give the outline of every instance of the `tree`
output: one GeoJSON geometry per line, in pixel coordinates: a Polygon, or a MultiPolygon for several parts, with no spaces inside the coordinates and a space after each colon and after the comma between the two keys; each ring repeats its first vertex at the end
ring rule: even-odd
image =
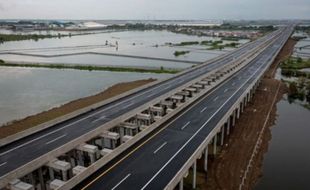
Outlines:
{"type": "Polygon", "coordinates": [[[298,57],[297,59],[297,63],[302,63],[302,61],[303,61],[301,57],[298,57]]]}
{"type": "Polygon", "coordinates": [[[291,82],[289,85],[289,91],[290,95],[294,95],[293,96],[297,94],[298,94],[298,90],[297,87],[296,82],[291,82]]]}

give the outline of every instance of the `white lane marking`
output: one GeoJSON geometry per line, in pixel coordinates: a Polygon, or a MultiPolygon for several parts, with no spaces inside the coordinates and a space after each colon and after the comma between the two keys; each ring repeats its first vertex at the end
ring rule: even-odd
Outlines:
{"type": "Polygon", "coordinates": [[[124,108],[127,108],[134,104],[135,103],[131,103],[129,104],[124,106],[124,108]]]}
{"type": "Polygon", "coordinates": [[[182,130],[184,130],[190,123],[190,121],[186,123],[181,129],[182,130]]]}
{"type": "Polygon", "coordinates": [[[119,183],[114,186],[111,190],[115,190],[120,184],[128,178],[131,174],[129,173],[127,176],[122,179],[119,183]]]}
{"type": "Polygon", "coordinates": [[[68,134],[64,134],[64,135],[58,137],[44,144],[46,144],[47,145],[52,143],[66,136],[68,134]]]}
{"type": "MultiPolygon", "coordinates": [[[[48,133],[36,138],[29,141],[11,149],[2,153],[0,153],[0,156],[2,156],[8,153],[20,148],[33,142],[41,139],[45,137],[55,133],[71,126],[75,124],[101,113],[107,110],[117,106],[121,104],[131,100],[135,98],[143,95],[149,92],[158,88],[163,87],[160,85],[156,87],[139,94],[134,96],[130,98],[120,102],[107,107],[107,108],[104,109],[89,115],[89,116],[82,118],[74,122],[64,126],[54,131],[48,133]]],[[[168,84],[171,82],[175,82],[170,80],[168,84]]],[[[169,84],[168,88],[171,86],[169,84]]],[[[167,88],[168,87],[164,88],[167,89],[167,88]]]]}
{"type": "MultiPolygon", "coordinates": [[[[142,93],[140,93],[130,98],[112,105],[107,107],[106,108],[94,113],[89,115],[89,116],[82,118],[76,121],[49,133],[43,135],[27,142],[2,153],[0,153],[0,156],[2,156],[8,153],[20,148],[33,142],[41,139],[45,137],[55,133],[59,131],[69,127],[79,122],[87,119],[103,112],[107,110],[117,106],[127,101],[129,101],[135,98],[143,95],[149,92],[158,88],[162,87],[162,85],[159,85],[159,86],[152,88],[142,93]]],[[[168,80],[167,84],[172,83],[175,81],[173,80],[169,81],[168,80]]],[[[197,72],[200,73],[199,70],[194,70],[193,73],[197,72]]],[[[187,72],[183,77],[186,77],[187,72]]],[[[215,68],[216,64],[214,64],[214,66],[215,68]]],[[[177,80],[178,78],[174,79],[177,80]]],[[[170,88],[170,85],[169,86],[170,88]]]]}
{"type": "Polygon", "coordinates": [[[158,88],[162,86],[158,86],[153,89],[148,90],[142,93],[132,97],[128,99],[115,104],[108,107],[104,109],[89,115],[89,116],[82,118],[76,121],[62,127],[51,132],[45,134],[20,145],[2,153],[0,153],[0,156],[2,156],[8,153],[20,148],[29,144],[33,142],[41,139],[45,137],[55,133],[71,126],[82,121],[94,116],[103,112],[114,107],[118,106],[118,105],[135,98],[149,92],[150,91],[158,88]]]}
{"type": "Polygon", "coordinates": [[[213,102],[217,101],[218,97],[218,95],[216,98],[215,97],[213,101],[215,101],[213,102]]]}
{"type": "Polygon", "coordinates": [[[7,164],[7,162],[3,162],[5,163],[0,164],[0,167],[6,164],[7,164]]]}
{"type": "Polygon", "coordinates": [[[165,90],[171,87],[169,84],[168,86],[163,89],[165,90]]]}
{"type": "Polygon", "coordinates": [[[150,94],[147,96],[148,98],[153,96],[155,94],[150,94]]]}
{"type": "Polygon", "coordinates": [[[106,118],[106,116],[101,116],[103,117],[98,118],[91,122],[92,123],[94,123],[98,121],[102,120],[106,118]]]}
{"type": "Polygon", "coordinates": [[[182,150],[187,146],[190,142],[208,123],[223,107],[227,104],[234,95],[238,93],[241,88],[256,74],[263,65],[261,65],[238,89],[222,104],[223,105],[218,108],[204,124],[196,131],[193,135],[178,151],[165,163],[163,167],[160,168],[157,172],[141,189],[142,190],[146,189],[146,188],[159,174],[182,150]]]}
{"type": "Polygon", "coordinates": [[[227,89],[225,89],[224,92],[225,93],[229,90],[227,89]]]}
{"type": "Polygon", "coordinates": [[[165,142],[152,153],[155,154],[167,144],[167,142],[165,142]]]}
{"type": "Polygon", "coordinates": [[[201,113],[203,113],[207,108],[208,107],[204,107],[200,112],[201,113]]]}

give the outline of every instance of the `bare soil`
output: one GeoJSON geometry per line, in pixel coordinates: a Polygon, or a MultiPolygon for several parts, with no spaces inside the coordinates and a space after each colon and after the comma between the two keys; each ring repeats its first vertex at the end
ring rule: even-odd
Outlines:
{"type": "Polygon", "coordinates": [[[277,102],[282,99],[283,94],[287,92],[287,87],[280,81],[273,78],[280,62],[284,60],[291,55],[296,41],[290,38],[279,54],[274,62],[266,73],[253,99],[246,108],[245,111],[237,122],[230,136],[225,138],[225,146],[222,147],[220,153],[214,158],[209,160],[209,164],[208,173],[200,172],[198,175],[198,189],[219,190],[238,190],[241,180],[250,158],[258,138],[258,135],[262,128],[267,117],[268,111],[273,107],[268,121],[266,130],[264,132],[262,144],[255,158],[242,190],[247,190],[254,189],[256,183],[262,175],[262,168],[264,153],[268,152],[268,144],[271,138],[271,133],[270,128],[274,125],[277,115],[276,104],[272,105],[273,101],[276,95],[277,102]],[[280,87],[278,93],[277,91],[278,87],[280,87]]]}
{"type": "Polygon", "coordinates": [[[133,89],[154,81],[157,79],[150,79],[134,81],[133,82],[121,83],[112,86],[104,91],[94,95],[76,100],[63,105],[59,107],[53,108],[51,110],[45,111],[35,115],[33,115],[17,121],[13,121],[13,122],[2,127],[0,127],[0,139],[30,128],[46,122],[52,120],[56,118],[70,113],[77,110],[105,100],[133,89]]]}

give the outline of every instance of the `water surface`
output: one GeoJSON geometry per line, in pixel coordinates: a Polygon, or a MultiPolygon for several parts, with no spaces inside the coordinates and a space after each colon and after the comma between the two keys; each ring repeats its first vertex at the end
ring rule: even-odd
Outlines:
{"type": "Polygon", "coordinates": [[[48,69],[43,69],[0,67],[0,125],[13,120],[24,118],[24,117],[38,113],[77,99],[98,93],[115,84],[119,83],[151,78],[164,79],[173,75],[165,74],[133,73],[119,72],[91,71],[68,70],[48,69]]]}
{"type": "Polygon", "coordinates": [[[285,98],[277,104],[277,113],[278,115],[275,126],[271,128],[272,139],[269,143],[269,151],[264,155],[263,170],[263,175],[256,187],[255,190],[308,190],[310,189],[310,149],[309,144],[310,140],[310,111],[303,107],[297,103],[290,104],[285,98]]]}

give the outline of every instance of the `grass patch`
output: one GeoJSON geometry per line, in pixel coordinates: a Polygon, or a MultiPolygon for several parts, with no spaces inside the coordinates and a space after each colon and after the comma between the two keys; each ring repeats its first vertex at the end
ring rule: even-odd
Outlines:
{"type": "Polygon", "coordinates": [[[184,55],[190,53],[190,51],[176,51],[174,52],[174,56],[177,56],[175,57],[182,55],[184,55]]]}
{"type": "Polygon", "coordinates": [[[179,70],[175,70],[165,69],[162,67],[158,69],[148,69],[138,68],[118,67],[112,67],[108,66],[106,67],[102,66],[76,65],[56,64],[36,64],[28,63],[20,64],[8,63],[0,62],[0,66],[22,67],[41,68],[61,69],[75,69],[79,70],[96,71],[102,71],[121,72],[130,72],[147,73],[166,74],[175,74],[179,72],[179,70]]]}
{"type": "Polygon", "coordinates": [[[301,69],[310,68],[310,59],[306,60],[299,57],[298,58],[294,58],[290,57],[280,65],[281,70],[281,74],[285,76],[292,77],[304,77],[310,79],[310,73],[301,71],[301,69]]]}
{"type": "Polygon", "coordinates": [[[62,34],[54,35],[47,35],[29,34],[0,34],[0,44],[6,42],[14,41],[31,40],[37,41],[41,39],[50,38],[59,38],[69,36],[71,36],[71,34],[67,35],[62,34]]]}
{"type": "Polygon", "coordinates": [[[189,41],[185,42],[182,42],[174,45],[177,46],[186,46],[193,45],[197,45],[200,43],[197,41],[189,41]]]}
{"type": "Polygon", "coordinates": [[[238,41],[243,38],[239,37],[227,36],[229,37],[222,37],[221,40],[232,41],[238,41]]]}

